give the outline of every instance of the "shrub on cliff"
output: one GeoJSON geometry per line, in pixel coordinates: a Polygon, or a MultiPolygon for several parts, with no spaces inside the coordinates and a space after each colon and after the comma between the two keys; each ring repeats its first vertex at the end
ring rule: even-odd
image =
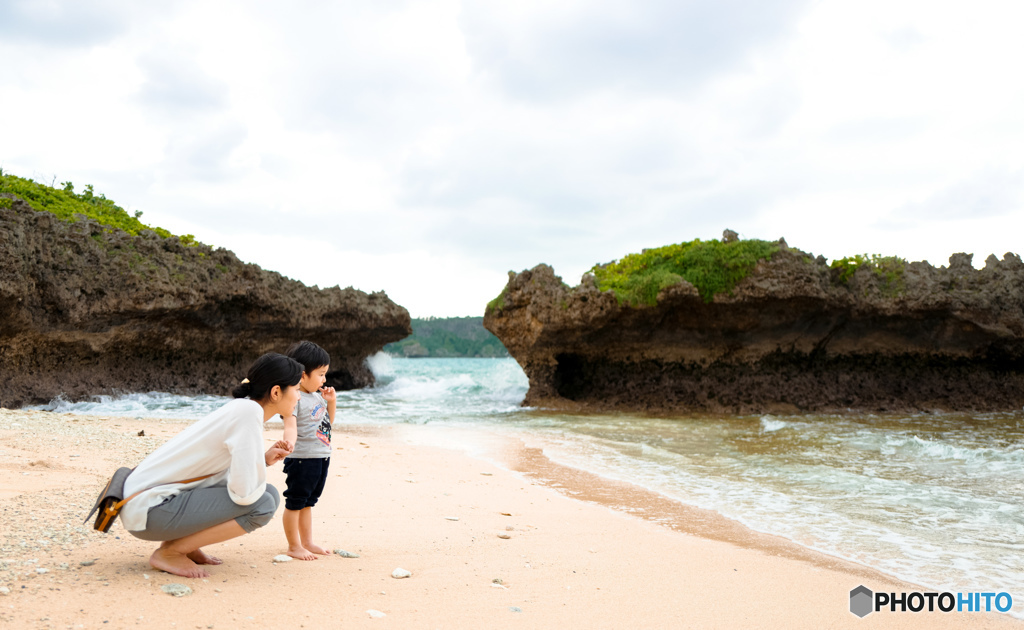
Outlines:
{"type": "Polygon", "coordinates": [[[707,241],[696,240],[646,250],[638,254],[630,254],[617,261],[591,268],[599,288],[604,291],[614,290],[619,304],[638,305],[655,305],[659,292],[684,280],[694,285],[705,302],[710,302],[717,293],[729,292],[753,270],[759,260],[770,259],[779,249],[778,243],[759,240],[707,241]]]}
{"type": "Polygon", "coordinates": [[[887,294],[894,295],[902,292],[905,288],[904,274],[907,263],[905,259],[894,256],[883,256],[876,254],[855,255],[832,261],[830,265],[835,280],[842,284],[848,284],[856,272],[863,267],[872,271],[880,279],[882,291],[887,294]]]}
{"type": "MultiPolygon", "coordinates": [[[[62,220],[71,222],[76,220],[76,215],[82,215],[103,225],[122,230],[136,236],[140,231],[148,229],[165,238],[173,236],[169,231],[162,228],[148,226],[140,221],[141,211],[132,215],[103,195],[94,194],[93,185],[86,185],[84,193],[75,193],[72,182],[62,182],[62,188],[55,188],[27,179],[4,173],[0,169],[0,194],[12,195],[26,201],[34,210],[50,212],[62,220]]],[[[192,234],[179,236],[180,241],[187,246],[197,244],[192,234]]],[[[9,206],[10,198],[0,196],[0,205],[9,206]]]]}

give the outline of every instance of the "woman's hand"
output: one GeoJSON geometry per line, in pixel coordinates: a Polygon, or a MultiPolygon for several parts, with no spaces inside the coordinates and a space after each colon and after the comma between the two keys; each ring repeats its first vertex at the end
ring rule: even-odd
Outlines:
{"type": "Polygon", "coordinates": [[[265,452],[265,462],[268,467],[283,459],[292,452],[292,447],[286,442],[282,440],[279,440],[265,452]]]}

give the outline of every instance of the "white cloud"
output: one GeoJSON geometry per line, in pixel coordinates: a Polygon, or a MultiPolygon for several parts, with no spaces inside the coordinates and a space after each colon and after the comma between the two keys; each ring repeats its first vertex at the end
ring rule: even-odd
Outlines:
{"type": "Polygon", "coordinates": [[[803,0],[765,0],[755,3],[733,0],[710,2],[706,0],[650,0],[628,3],[607,1],[494,3],[478,1],[465,1],[461,21],[476,72],[483,80],[492,81],[513,97],[529,100],[578,97],[581,93],[628,90],[642,93],[691,92],[707,80],[741,65],[751,53],[779,39],[793,28],[796,16],[807,3],[803,0]]]}
{"type": "Polygon", "coordinates": [[[88,184],[157,225],[235,250],[241,257],[310,283],[384,290],[417,315],[475,314],[502,289],[506,272],[548,262],[571,284],[591,266],[640,249],[695,238],[717,238],[727,226],[747,237],[774,239],[833,258],[867,251],[943,263],[953,251],[1003,254],[1024,216],[1018,173],[1024,172],[1024,85],[1015,79],[1024,44],[1015,31],[1024,11],[1018,2],[989,0],[963,5],[906,0],[774,0],[762,3],[686,1],[518,3],[442,0],[352,5],[316,2],[183,2],[153,7],[120,2],[51,2],[0,6],[0,57],[16,62],[0,65],[0,116],[5,122],[0,167],[17,174],[88,184]],[[322,260],[303,261],[311,250],[322,260]]]}

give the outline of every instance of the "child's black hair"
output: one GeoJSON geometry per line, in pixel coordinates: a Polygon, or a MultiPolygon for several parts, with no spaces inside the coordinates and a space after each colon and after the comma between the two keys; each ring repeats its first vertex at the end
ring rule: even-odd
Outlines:
{"type": "Polygon", "coordinates": [[[301,364],[293,359],[277,353],[266,353],[253,362],[246,373],[246,380],[234,388],[231,395],[235,398],[247,397],[258,401],[264,399],[275,385],[279,386],[283,389],[290,386],[296,386],[300,382],[303,371],[301,364]]]}
{"type": "Polygon", "coordinates": [[[287,356],[299,362],[303,366],[303,370],[306,374],[310,374],[315,370],[319,368],[330,364],[330,357],[326,350],[314,343],[309,341],[302,341],[294,344],[287,350],[287,356]]]}

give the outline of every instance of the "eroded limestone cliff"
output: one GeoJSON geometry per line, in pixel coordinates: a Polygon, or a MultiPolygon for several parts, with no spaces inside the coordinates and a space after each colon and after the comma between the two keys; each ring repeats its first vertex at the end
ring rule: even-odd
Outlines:
{"type": "Polygon", "coordinates": [[[550,267],[544,264],[511,276],[501,298],[488,307],[484,322],[528,373],[530,386],[525,405],[567,409],[660,412],[697,411],[741,413],[819,411],[1011,410],[1024,406],[1024,267],[1018,255],[990,256],[982,270],[973,268],[970,254],[953,254],[947,267],[936,268],[924,262],[907,263],[897,283],[865,267],[844,281],[825,261],[780,243],[782,250],[763,262],[729,294],[719,293],[707,304],[693,285],[684,281],[660,292],[655,306],[621,306],[612,291],[601,292],[590,274],[576,287],[566,286],[550,267]]]}
{"type": "Polygon", "coordinates": [[[149,231],[137,237],[84,220],[69,224],[16,199],[10,208],[0,207],[0,406],[9,407],[45,402],[60,394],[73,399],[95,394],[138,391],[228,394],[253,359],[267,351],[284,351],[294,340],[309,339],[326,348],[333,358],[327,384],[343,389],[359,388],[374,382],[363,360],[387,344],[411,334],[409,313],[381,292],[369,294],[350,288],[316,289],[238,260],[232,252],[203,245],[185,246],[175,238],[164,239],[149,231]]]}

